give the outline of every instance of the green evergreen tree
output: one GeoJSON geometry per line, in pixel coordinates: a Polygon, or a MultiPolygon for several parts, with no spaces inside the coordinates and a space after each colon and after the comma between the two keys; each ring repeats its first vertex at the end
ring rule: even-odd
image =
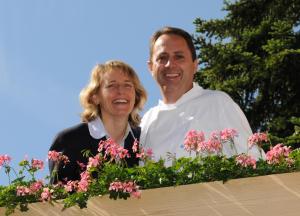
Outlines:
{"type": "Polygon", "coordinates": [[[194,36],[196,48],[199,52],[200,70],[195,76],[195,80],[205,88],[224,90],[238,103],[245,113],[253,130],[269,131],[276,136],[290,136],[294,131],[294,125],[290,122],[291,116],[300,117],[300,27],[300,0],[240,0],[238,1],[224,1],[224,9],[228,14],[222,19],[204,20],[198,17],[194,22],[197,31],[194,36]]]}

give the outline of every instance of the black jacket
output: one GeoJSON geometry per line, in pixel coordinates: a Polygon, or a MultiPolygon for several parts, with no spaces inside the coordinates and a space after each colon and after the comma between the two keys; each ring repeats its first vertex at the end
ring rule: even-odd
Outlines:
{"type": "MultiPolygon", "coordinates": [[[[94,157],[97,154],[100,140],[106,140],[105,136],[100,139],[95,139],[90,135],[87,123],[81,123],[75,126],[64,130],[59,133],[54,140],[54,141],[49,150],[50,151],[54,151],[61,152],[69,158],[70,162],[65,165],[62,163],[59,164],[57,168],[57,177],[51,176],[50,183],[56,183],[58,179],[59,181],[80,180],[80,174],[82,171],[77,163],[79,162],[87,165],[88,161],[87,157],[83,156],[82,151],[85,150],[89,150],[94,157]]],[[[130,158],[126,158],[127,166],[132,168],[134,165],[138,165],[139,160],[136,157],[134,152],[133,154],[132,146],[134,142],[134,138],[140,139],[140,127],[132,128],[131,129],[135,136],[133,137],[131,133],[129,133],[125,140],[124,144],[124,148],[127,149],[130,155],[130,158]]],[[[55,163],[49,159],[49,166],[50,174],[52,173],[55,167],[55,163]]]]}

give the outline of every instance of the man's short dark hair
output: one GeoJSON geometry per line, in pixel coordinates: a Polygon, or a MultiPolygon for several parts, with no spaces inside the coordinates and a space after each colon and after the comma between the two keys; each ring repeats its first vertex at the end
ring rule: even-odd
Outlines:
{"type": "Polygon", "coordinates": [[[160,29],[154,33],[150,40],[150,61],[151,61],[153,53],[153,48],[155,43],[159,37],[165,34],[171,35],[170,34],[179,36],[183,38],[186,42],[191,53],[192,59],[194,62],[196,59],[196,54],[195,47],[193,41],[193,40],[190,34],[182,29],[179,28],[166,26],[160,29]]]}

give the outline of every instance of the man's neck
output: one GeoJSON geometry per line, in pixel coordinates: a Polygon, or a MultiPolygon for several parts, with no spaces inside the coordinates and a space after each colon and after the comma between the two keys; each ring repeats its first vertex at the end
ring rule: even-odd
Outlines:
{"type": "Polygon", "coordinates": [[[163,99],[162,97],[164,103],[167,104],[173,104],[177,102],[177,101],[182,95],[166,94],[167,93],[163,94],[162,95],[163,99]]]}
{"type": "Polygon", "coordinates": [[[193,85],[191,88],[185,91],[180,91],[176,89],[173,89],[161,88],[161,92],[163,101],[165,104],[173,104],[177,102],[184,94],[193,88],[193,85]]]}

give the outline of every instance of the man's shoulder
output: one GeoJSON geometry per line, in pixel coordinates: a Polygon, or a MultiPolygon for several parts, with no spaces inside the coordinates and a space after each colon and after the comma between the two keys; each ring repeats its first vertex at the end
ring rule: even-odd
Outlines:
{"type": "Polygon", "coordinates": [[[221,100],[232,101],[232,99],[226,92],[218,90],[204,89],[201,95],[200,96],[200,97],[207,98],[214,100],[221,100]]]}
{"type": "Polygon", "coordinates": [[[153,106],[155,107],[151,107],[143,116],[141,122],[141,126],[142,128],[147,124],[153,119],[153,115],[154,117],[156,112],[157,114],[158,108],[158,106],[153,106]]]}

